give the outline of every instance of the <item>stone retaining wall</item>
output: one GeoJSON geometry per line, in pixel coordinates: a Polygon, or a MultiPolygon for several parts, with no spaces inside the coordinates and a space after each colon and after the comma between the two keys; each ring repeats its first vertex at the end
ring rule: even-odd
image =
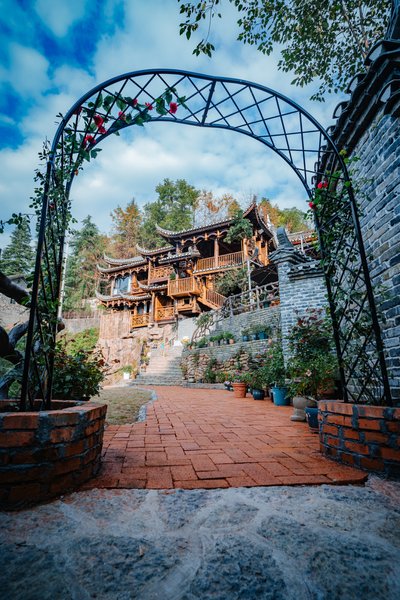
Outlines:
{"type": "Polygon", "coordinates": [[[275,329],[279,328],[280,320],[280,306],[276,306],[272,307],[257,309],[228,317],[218,322],[215,332],[223,331],[232,333],[239,339],[243,330],[255,325],[263,325],[265,324],[275,329]]]}
{"type": "Polygon", "coordinates": [[[400,408],[347,404],[336,401],[319,401],[320,434],[320,449],[325,456],[365,470],[379,472],[392,476],[400,476],[400,408]]]}
{"type": "MultiPolygon", "coordinates": [[[[4,509],[16,509],[49,499],[77,488],[81,484],[97,474],[100,465],[104,425],[107,405],[91,402],[52,401],[52,410],[36,412],[8,412],[0,413],[0,507],[4,509]]],[[[1,401],[0,408],[9,403],[9,401],[1,401]]]]}
{"type": "Polygon", "coordinates": [[[182,355],[181,368],[183,364],[187,369],[186,378],[193,377],[196,382],[204,381],[204,375],[211,359],[215,359],[219,362],[213,367],[213,371],[217,374],[226,373],[232,370],[237,370],[237,362],[239,359],[243,373],[249,370],[251,361],[259,354],[264,353],[267,344],[267,340],[261,340],[259,341],[253,341],[191,350],[184,350],[182,355]]]}

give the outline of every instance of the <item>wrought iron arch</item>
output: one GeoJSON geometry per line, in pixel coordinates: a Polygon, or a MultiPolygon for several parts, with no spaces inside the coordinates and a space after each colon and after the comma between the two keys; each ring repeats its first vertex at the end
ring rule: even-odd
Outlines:
{"type": "Polygon", "coordinates": [[[84,160],[94,158],[98,150],[97,146],[107,137],[133,125],[142,125],[150,121],[165,121],[200,127],[231,130],[250,136],[277,153],[298,175],[310,199],[315,193],[315,185],[323,180],[325,199],[317,211],[316,218],[345,398],[360,401],[365,397],[390,405],[390,392],[379,325],[352,185],[345,161],[326,131],[309,113],[287,97],[267,87],[243,80],[217,77],[176,70],[163,69],[131,72],[111,79],[95,87],[78,100],[61,120],[48,155],[41,212],[36,263],[22,385],[22,408],[39,394],[45,407],[50,406],[53,366],[53,352],[57,330],[57,306],[60,289],[64,239],[70,203],[69,198],[72,183],[84,160]]]}

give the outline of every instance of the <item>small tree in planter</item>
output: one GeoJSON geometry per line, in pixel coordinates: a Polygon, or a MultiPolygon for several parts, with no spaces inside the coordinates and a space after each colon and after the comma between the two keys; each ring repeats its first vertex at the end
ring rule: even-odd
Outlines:
{"type": "Polygon", "coordinates": [[[278,340],[269,345],[265,355],[265,365],[262,367],[266,383],[271,389],[275,405],[287,405],[289,402],[288,391],[285,386],[286,374],[287,376],[284,360],[281,342],[278,340]]]}
{"type": "MultiPolygon", "coordinates": [[[[308,407],[317,407],[317,400],[321,397],[321,393],[329,386],[331,387],[338,368],[336,357],[333,352],[333,341],[328,318],[317,311],[312,311],[309,315],[298,319],[289,336],[289,348],[291,355],[288,365],[288,375],[292,381],[290,389],[295,409],[291,419],[304,421],[306,416],[304,409],[308,407]]],[[[315,411],[307,411],[314,416],[313,429],[319,429],[315,411]]]]}

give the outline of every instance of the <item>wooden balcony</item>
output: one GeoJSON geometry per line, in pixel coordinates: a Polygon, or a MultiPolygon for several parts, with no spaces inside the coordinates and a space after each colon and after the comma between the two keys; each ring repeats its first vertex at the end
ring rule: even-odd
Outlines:
{"type": "Polygon", "coordinates": [[[147,313],[148,314],[132,315],[131,324],[131,328],[136,328],[146,326],[148,325],[150,315],[147,313]]]}
{"type": "Polygon", "coordinates": [[[157,322],[164,321],[170,321],[174,319],[175,315],[174,307],[172,306],[168,306],[166,307],[160,307],[156,309],[155,319],[157,322]]]}
{"type": "Polygon", "coordinates": [[[168,295],[172,297],[176,297],[192,295],[200,295],[201,291],[200,284],[192,277],[182,279],[170,280],[168,283],[168,295]]]}
{"type": "Polygon", "coordinates": [[[160,281],[162,281],[168,279],[170,275],[173,271],[173,268],[170,266],[164,266],[154,267],[150,265],[149,268],[149,274],[148,278],[149,282],[160,281]]]}
{"type": "Polygon", "coordinates": [[[200,310],[195,299],[193,299],[189,302],[185,302],[181,299],[179,300],[178,300],[176,305],[176,309],[179,313],[184,312],[200,313],[200,310]]]}
{"type": "Polygon", "coordinates": [[[223,270],[232,268],[240,266],[244,263],[244,255],[242,251],[238,251],[240,252],[231,253],[223,255],[201,259],[198,260],[194,273],[205,272],[223,270]]]}

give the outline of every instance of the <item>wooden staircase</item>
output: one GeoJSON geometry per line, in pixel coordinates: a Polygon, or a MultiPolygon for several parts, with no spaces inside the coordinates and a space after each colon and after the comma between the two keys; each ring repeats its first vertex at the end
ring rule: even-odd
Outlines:
{"type": "Polygon", "coordinates": [[[202,294],[198,297],[198,301],[210,308],[214,310],[217,310],[221,308],[226,299],[226,297],[216,292],[217,291],[207,289],[204,287],[202,291],[202,294]]]}

